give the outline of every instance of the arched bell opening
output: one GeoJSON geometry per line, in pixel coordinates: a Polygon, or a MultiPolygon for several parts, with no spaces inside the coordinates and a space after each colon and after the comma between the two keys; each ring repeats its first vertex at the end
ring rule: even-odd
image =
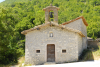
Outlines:
{"type": "Polygon", "coordinates": [[[49,21],[54,21],[54,11],[50,10],[52,11],[49,11],[49,21]]]}

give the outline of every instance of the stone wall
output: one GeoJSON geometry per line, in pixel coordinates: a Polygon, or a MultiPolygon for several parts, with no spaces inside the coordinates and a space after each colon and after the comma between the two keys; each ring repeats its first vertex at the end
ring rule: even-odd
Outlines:
{"type": "Polygon", "coordinates": [[[81,31],[82,31],[82,19],[78,19],[80,20],[77,20],[65,25],[67,27],[81,31]]]}
{"type": "Polygon", "coordinates": [[[92,41],[88,41],[88,46],[100,46],[100,42],[98,41],[94,41],[96,40],[92,41]]]}
{"type": "Polygon", "coordinates": [[[67,27],[81,31],[81,32],[86,36],[82,38],[82,45],[83,45],[82,49],[86,49],[87,47],[87,32],[86,25],[83,23],[82,19],[79,19],[77,20],[65,25],[67,27]]]}
{"type": "Polygon", "coordinates": [[[86,49],[87,49],[87,30],[86,26],[83,22],[82,20],[82,33],[86,36],[82,38],[82,40],[83,50],[86,49]]]}
{"type": "Polygon", "coordinates": [[[81,44],[77,41],[81,39],[76,38],[80,36],[80,35],[74,32],[71,32],[64,29],[62,29],[58,27],[52,26],[53,27],[46,26],[48,27],[41,28],[40,30],[36,30],[32,31],[27,34],[26,35],[25,50],[25,64],[42,64],[46,62],[47,62],[47,44],[55,44],[55,63],[61,63],[66,62],[77,61],[78,59],[78,55],[79,51],[78,53],[78,48],[82,47],[80,46],[78,47],[79,44],[81,44]],[[48,37],[50,36],[50,32],[54,33],[53,34],[53,37],[48,37]],[[62,53],[62,49],[66,50],[66,53],[62,53]],[[40,50],[40,53],[36,53],[36,50],[40,50]]]}
{"type": "Polygon", "coordinates": [[[82,43],[82,38],[79,34],[79,36],[77,36],[78,44],[78,56],[80,56],[83,50],[82,43]]]}

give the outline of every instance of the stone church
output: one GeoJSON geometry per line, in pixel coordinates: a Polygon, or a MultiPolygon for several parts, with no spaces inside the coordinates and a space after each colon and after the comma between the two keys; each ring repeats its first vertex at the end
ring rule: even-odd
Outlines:
{"type": "Polygon", "coordinates": [[[26,30],[25,30],[20,33],[25,35],[25,64],[32,64],[34,65],[43,64],[47,62],[63,63],[66,62],[78,61],[78,59],[81,54],[83,50],[87,48],[87,33],[86,26],[88,26],[87,22],[86,21],[83,16],[77,18],[70,21],[66,22],[62,24],[58,24],[58,12],[59,8],[55,6],[52,6],[52,3],[51,5],[43,9],[45,12],[45,23],[41,25],[36,26],[33,28],[26,30]]]}

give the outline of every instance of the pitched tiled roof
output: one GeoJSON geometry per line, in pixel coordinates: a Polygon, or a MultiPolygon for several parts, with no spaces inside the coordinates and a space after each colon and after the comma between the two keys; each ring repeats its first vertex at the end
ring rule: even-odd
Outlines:
{"type": "Polygon", "coordinates": [[[63,26],[65,25],[60,25],[56,23],[50,22],[52,23],[49,22],[41,25],[36,26],[33,28],[26,30],[22,31],[21,34],[25,34],[24,35],[31,31],[32,31],[45,26],[47,25],[51,25],[52,26],[53,25],[59,27],[63,29],[67,29],[66,30],[78,33],[80,36],[85,37],[84,33],[83,35],[81,31],[70,28],[63,26]]]}
{"type": "Polygon", "coordinates": [[[81,16],[77,18],[67,22],[66,22],[61,25],[65,25],[75,21],[82,18],[83,22],[87,27],[88,25],[88,24],[83,16],[81,16]]]}

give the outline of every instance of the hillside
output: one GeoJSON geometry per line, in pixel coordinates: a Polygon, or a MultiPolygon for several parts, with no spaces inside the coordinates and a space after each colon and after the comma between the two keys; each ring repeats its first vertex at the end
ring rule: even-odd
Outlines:
{"type": "Polygon", "coordinates": [[[87,35],[95,39],[99,37],[100,39],[100,0],[7,0],[1,3],[0,4],[0,35],[0,61],[3,61],[0,63],[6,64],[12,62],[17,62],[18,57],[24,55],[24,50],[25,46],[24,44],[25,40],[25,36],[21,34],[21,31],[31,28],[37,25],[43,24],[45,20],[45,14],[43,10],[42,9],[50,5],[51,1],[53,5],[58,7],[61,9],[58,12],[58,19],[59,24],[69,21],[76,18],[80,16],[84,16],[89,26],[87,28],[87,35]],[[6,63],[5,61],[6,59],[6,63]]]}
{"type": "Polygon", "coordinates": [[[12,3],[19,2],[26,2],[30,0],[6,0],[2,2],[1,5],[14,4],[12,3]]]}

